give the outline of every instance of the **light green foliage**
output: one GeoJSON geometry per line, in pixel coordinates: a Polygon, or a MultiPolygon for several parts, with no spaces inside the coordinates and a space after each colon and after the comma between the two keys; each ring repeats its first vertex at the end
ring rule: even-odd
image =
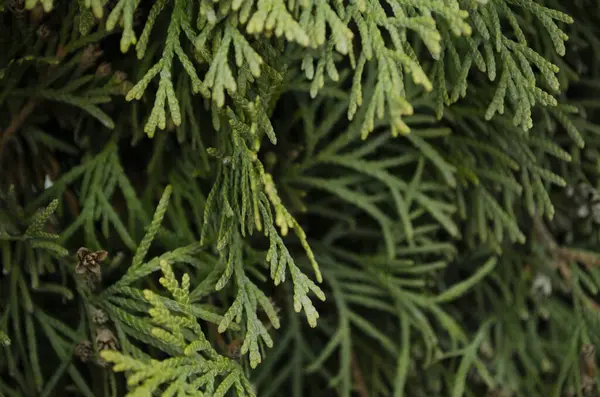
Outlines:
{"type": "MultiPolygon", "coordinates": [[[[531,13],[541,22],[559,55],[564,55],[567,36],[557,23],[573,23],[572,18],[563,13],[540,5],[532,1],[448,2],[450,3],[402,1],[390,3],[391,16],[385,8],[389,5],[379,1],[368,1],[334,6],[322,1],[303,1],[289,7],[281,0],[236,1],[217,6],[206,0],[201,1],[197,13],[198,34],[191,25],[193,7],[184,0],[173,2],[173,9],[161,58],[128,94],[128,99],[140,99],[152,78],[160,73],[160,81],[154,107],[144,129],[152,137],[156,126],[164,130],[166,125],[165,100],[168,105],[173,123],[178,126],[181,121],[180,110],[171,81],[172,60],[175,53],[192,80],[194,91],[211,97],[220,108],[225,104],[225,90],[232,96],[237,92],[237,79],[248,79],[242,69],[247,68],[255,78],[260,75],[263,58],[250,44],[244,34],[276,35],[309,48],[302,59],[302,67],[308,79],[312,80],[310,93],[314,98],[325,83],[325,73],[333,81],[339,81],[335,52],[349,56],[355,73],[348,115],[351,119],[363,101],[361,82],[364,68],[376,68],[377,84],[367,106],[368,110],[362,128],[363,140],[374,128],[374,121],[387,115],[393,136],[410,132],[402,117],[414,113],[406,95],[403,75],[411,76],[413,82],[428,91],[436,91],[439,116],[444,104],[448,105],[465,96],[467,91],[467,77],[473,64],[492,81],[499,81],[485,118],[490,119],[497,113],[503,114],[506,98],[514,110],[513,123],[526,130],[532,128],[531,109],[536,104],[555,106],[557,100],[541,87],[533,68],[539,70],[546,86],[553,92],[558,92],[557,67],[528,46],[527,37],[516,13],[519,8],[531,13]],[[180,30],[193,42],[201,60],[209,64],[203,84],[179,41],[180,30]],[[417,58],[413,42],[409,38],[412,32],[416,33],[436,61],[429,77],[417,58]],[[238,76],[231,69],[228,54],[233,43],[238,76]],[[351,43],[355,35],[360,41],[361,52],[354,54],[351,43]],[[506,23],[513,29],[514,39],[501,29],[501,23],[506,23]],[[357,33],[348,28],[350,23],[355,24],[357,33]],[[331,35],[326,39],[326,29],[331,29],[331,35]],[[448,82],[454,87],[447,93],[448,82]],[[454,71],[449,76],[445,69],[454,71]]],[[[138,58],[144,56],[152,28],[158,15],[166,4],[166,0],[155,2],[138,43],[132,28],[133,13],[138,3],[133,0],[120,0],[109,17],[107,27],[112,30],[120,17],[125,26],[120,45],[124,53],[131,44],[137,44],[138,58]]]]}
{"type": "Polygon", "coordinates": [[[223,289],[233,275],[237,290],[237,296],[219,325],[219,333],[227,330],[234,319],[239,322],[242,318],[246,319],[246,332],[241,350],[243,355],[249,351],[251,364],[254,368],[261,360],[258,345],[259,335],[268,347],[272,346],[272,341],[265,327],[259,320],[256,313],[259,305],[264,309],[274,327],[279,328],[279,320],[273,314],[273,308],[264,294],[246,275],[242,265],[244,257],[240,243],[240,235],[252,234],[254,230],[262,231],[269,240],[269,247],[265,260],[270,265],[271,276],[276,286],[285,280],[286,268],[289,270],[294,288],[294,307],[297,312],[303,309],[311,326],[315,327],[318,315],[308,296],[311,291],[320,299],[325,301],[325,296],[319,287],[304,274],[296,265],[275,226],[279,226],[282,236],[287,235],[289,228],[293,228],[300,238],[319,280],[320,273],[313,254],[299,225],[282,204],[273,184],[272,177],[265,172],[256,155],[242,136],[249,133],[252,139],[252,129],[235,118],[231,119],[233,152],[231,157],[222,158],[217,181],[209,194],[204,212],[204,219],[201,243],[206,241],[213,214],[218,214],[214,227],[218,232],[216,239],[217,248],[220,252],[220,260],[226,268],[215,286],[217,290],[223,289]],[[216,196],[221,198],[221,203],[215,203],[216,196]],[[276,213],[273,217],[271,206],[276,213]]]}
{"type": "MultiPolygon", "coordinates": [[[[140,99],[149,83],[155,76],[160,75],[159,87],[156,96],[155,104],[145,127],[146,132],[151,138],[157,126],[164,130],[166,126],[165,101],[168,106],[173,123],[177,126],[181,124],[181,117],[179,104],[174,91],[171,72],[173,59],[176,54],[191,79],[194,93],[199,92],[207,92],[197,75],[194,67],[179,43],[181,30],[192,40],[191,16],[188,12],[188,6],[186,0],[182,0],[175,3],[168,30],[162,57],[130,91],[127,95],[127,100],[140,99]]],[[[124,13],[123,18],[126,24],[125,30],[121,44],[121,51],[126,52],[129,43],[135,44],[136,40],[131,28],[126,28],[131,22],[133,10],[135,9],[135,1],[123,0],[118,3],[123,3],[124,13]]],[[[164,6],[166,1],[159,1],[154,5],[137,48],[139,59],[144,56],[154,21],[164,6]]],[[[108,24],[109,29],[115,24],[108,24]]],[[[114,12],[119,9],[117,5],[114,12]]]]}
{"type": "Polygon", "coordinates": [[[206,395],[225,396],[232,387],[236,391],[238,396],[255,396],[250,383],[246,380],[242,368],[235,362],[219,355],[211,346],[198,323],[190,305],[190,277],[185,273],[180,282],[176,279],[170,265],[164,260],[160,260],[160,267],[163,273],[160,283],[171,293],[182,314],[173,314],[155,293],[149,290],[144,290],[144,296],[151,306],[149,313],[152,319],[152,335],[166,344],[174,347],[180,352],[179,356],[160,361],[152,359],[144,360],[132,358],[115,351],[106,351],[101,354],[103,358],[115,364],[113,368],[116,372],[128,371],[128,384],[131,390],[127,396],[151,396],[163,385],[168,385],[162,395],[166,396],[179,395],[202,396],[206,395]]]}
{"type": "MultiPolygon", "coordinates": [[[[282,204],[273,184],[272,177],[264,171],[263,165],[258,161],[256,152],[251,149],[242,134],[249,134],[252,140],[252,128],[233,118],[231,118],[233,155],[223,159],[218,178],[207,199],[202,235],[202,242],[206,238],[211,218],[211,213],[219,214],[217,247],[222,253],[223,261],[227,261],[226,270],[216,288],[221,289],[234,272],[236,262],[241,260],[240,247],[231,246],[239,239],[237,229],[243,236],[247,233],[251,235],[255,229],[264,233],[270,244],[266,257],[271,269],[271,277],[276,285],[285,281],[286,267],[289,268],[294,286],[296,305],[296,312],[304,308],[310,324],[316,325],[317,315],[307,295],[312,290],[321,300],[325,299],[321,289],[303,274],[294,262],[273,224],[279,226],[282,236],[286,236],[290,228],[294,229],[307,253],[318,280],[322,280],[311,249],[308,245],[304,233],[296,221],[282,204]],[[223,201],[218,204],[214,203],[215,197],[221,197],[223,201]],[[276,213],[273,217],[271,206],[276,213]]],[[[238,309],[231,314],[239,313],[241,303],[248,292],[236,298],[238,309]]],[[[239,289],[245,283],[242,275],[236,277],[239,289]]]]}

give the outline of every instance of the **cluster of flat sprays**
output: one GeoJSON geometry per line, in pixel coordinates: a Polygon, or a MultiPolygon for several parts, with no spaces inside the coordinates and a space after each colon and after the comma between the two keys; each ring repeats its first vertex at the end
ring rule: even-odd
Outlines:
{"type": "MultiPolygon", "coordinates": [[[[110,320],[107,314],[102,310],[90,305],[88,311],[92,326],[93,342],[89,340],[82,340],[75,348],[75,354],[82,362],[88,362],[93,360],[98,364],[102,366],[106,366],[106,362],[100,357],[99,353],[104,350],[117,350],[119,347],[118,341],[114,333],[109,324],[110,320]]],[[[75,273],[90,290],[96,290],[100,284],[102,279],[101,262],[107,258],[108,252],[102,250],[93,252],[86,248],[82,247],[77,252],[78,263],[75,268],[75,273]]]]}

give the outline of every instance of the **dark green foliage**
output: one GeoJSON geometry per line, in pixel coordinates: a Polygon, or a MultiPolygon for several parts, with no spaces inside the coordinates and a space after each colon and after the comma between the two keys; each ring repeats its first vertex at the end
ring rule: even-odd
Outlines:
{"type": "Polygon", "coordinates": [[[597,396],[596,348],[600,346],[600,192],[600,124],[599,3],[591,0],[171,0],[4,0],[0,5],[0,241],[2,256],[0,280],[0,396],[322,396],[359,397],[446,396],[597,396]]]}

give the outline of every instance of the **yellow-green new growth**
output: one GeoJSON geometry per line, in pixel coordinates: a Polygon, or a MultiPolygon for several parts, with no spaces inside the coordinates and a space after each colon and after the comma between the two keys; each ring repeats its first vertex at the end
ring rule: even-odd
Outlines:
{"type": "Polygon", "coordinates": [[[172,348],[176,348],[181,354],[164,360],[142,360],[117,351],[106,350],[100,353],[103,359],[114,364],[113,370],[117,372],[125,372],[130,390],[128,397],[149,397],[166,386],[163,396],[171,396],[177,393],[193,396],[225,396],[230,389],[234,388],[240,397],[254,397],[255,394],[240,365],[229,359],[218,354],[212,347],[206,338],[191,309],[189,295],[190,280],[188,275],[184,274],[180,283],[176,278],[172,269],[166,260],[160,260],[160,267],[163,274],[159,282],[171,293],[182,312],[176,314],[169,310],[157,294],[149,290],[144,290],[144,298],[153,306],[148,310],[153,322],[157,326],[152,329],[153,336],[172,348]]]}

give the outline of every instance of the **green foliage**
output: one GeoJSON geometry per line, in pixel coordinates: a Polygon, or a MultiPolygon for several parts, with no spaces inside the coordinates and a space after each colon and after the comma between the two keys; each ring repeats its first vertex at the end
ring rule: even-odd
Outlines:
{"type": "Polygon", "coordinates": [[[151,331],[153,336],[157,339],[181,352],[179,356],[159,361],[152,359],[147,360],[136,359],[115,351],[103,351],[102,357],[115,365],[114,370],[118,372],[129,371],[128,384],[131,388],[130,396],[151,396],[161,385],[169,384],[162,395],[171,395],[180,394],[201,396],[206,395],[225,396],[230,388],[234,388],[239,396],[255,396],[251,386],[245,377],[241,366],[230,359],[220,356],[210,345],[197,321],[190,304],[190,277],[185,273],[180,283],[176,278],[169,264],[161,259],[160,266],[164,276],[160,278],[160,283],[169,291],[182,314],[173,314],[156,294],[149,290],[144,290],[144,296],[151,306],[149,313],[155,326],[151,331]],[[191,335],[184,335],[184,331],[190,331],[191,335]]]}
{"type": "Polygon", "coordinates": [[[0,395],[32,397],[74,394],[86,396],[395,396],[587,396],[597,392],[596,350],[600,345],[599,304],[600,153],[598,4],[589,0],[356,0],[350,1],[298,0],[49,1],[7,0],[0,3],[0,250],[0,395]]]}

